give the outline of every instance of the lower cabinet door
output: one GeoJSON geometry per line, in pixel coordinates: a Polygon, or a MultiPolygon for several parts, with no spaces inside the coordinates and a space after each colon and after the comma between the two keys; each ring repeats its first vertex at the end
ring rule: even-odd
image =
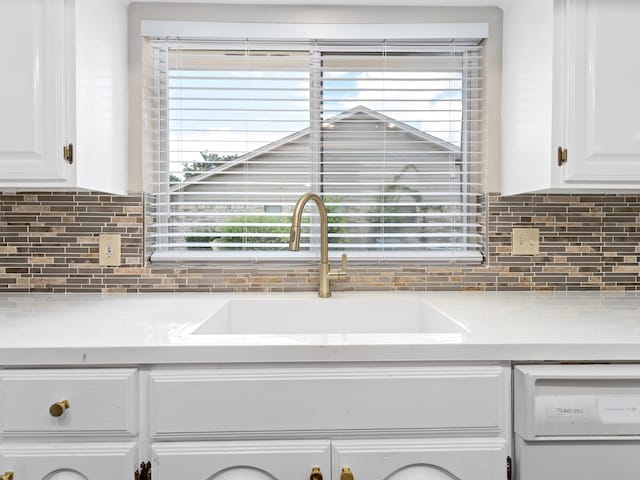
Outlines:
{"type": "Polygon", "coordinates": [[[476,438],[472,439],[418,439],[396,440],[332,441],[332,480],[339,480],[432,480],[502,480],[506,478],[507,447],[505,439],[495,438],[476,438]]]}
{"type": "Polygon", "coordinates": [[[13,472],[13,480],[98,480],[133,479],[136,467],[137,457],[136,443],[60,443],[37,444],[25,443],[18,444],[6,443],[0,446],[0,476],[6,472],[13,472]]]}
{"type": "MultiPolygon", "coordinates": [[[[152,471],[154,480],[206,480],[214,478],[218,480],[294,480],[309,479],[314,469],[326,480],[330,480],[330,441],[300,441],[250,441],[228,442],[181,442],[155,443],[152,447],[152,471]]],[[[317,480],[321,478],[316,475],[317,480]]]]}

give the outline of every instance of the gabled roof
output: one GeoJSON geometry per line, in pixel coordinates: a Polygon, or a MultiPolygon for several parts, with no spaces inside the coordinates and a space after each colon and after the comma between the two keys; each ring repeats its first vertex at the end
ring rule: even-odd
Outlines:
{"type": "MultiPolygon", "coordinates": [[[[345,111],[323,122],[324,125],[331,125],[347,119],[358,114],[363,114],[379,121],[394,124],[398,129],[439,147],[443,150],[456,153],[460,152],[460,148],[455,145],[420,130],[367,107],[360,105],[345,111]]],[[[192,176],[185,182],[179,184],[171,188],[171,191],[177,191],[241,164],[247,161],[269,152],[298,139],[302,138],[310,133],[310,128],[309,127],[289,135],[243,155],[235,159],[226,162],[217,167],[198,175],[192,176]]]]}

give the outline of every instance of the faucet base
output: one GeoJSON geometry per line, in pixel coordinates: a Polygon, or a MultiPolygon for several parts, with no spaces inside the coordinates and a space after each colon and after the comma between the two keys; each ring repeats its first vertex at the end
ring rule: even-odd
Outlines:
{"type": "Polygon", "coordinates": [[[319,274],[320,278],[319,289],[318,294],[320,298],[329,298],[331,295],[331,291],[330,280],[329,276],[330,266],[328,262],[320,264],[320,270],[319,274]]]}

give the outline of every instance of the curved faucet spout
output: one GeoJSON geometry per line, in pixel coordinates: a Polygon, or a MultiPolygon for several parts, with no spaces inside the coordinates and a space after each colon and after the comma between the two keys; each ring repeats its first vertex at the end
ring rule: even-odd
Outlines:
{"type": "Polygon", "coordinates": [[[295,251],[299,249],[299,245],[301,233],[302,212],[307,202],[311,200],[315,202],[319,211],[320,221],[320,245],[321,249],[320,268],[319,272],[320,278],[319,290],[318,293],[321,298],[326,298],[331,296],[331,279],[344,278],[346,275],[346,254],[343,254],[342,261],[342,269],[335,271],[331,271],[328,259],[328,218],[326,206],[320,196],[310,192],[301,196],[296,203],[293,213],[289,244],[289,249],[295,251]]]}
{"type": "Polygon", "coordinates": [[[293,213],[289,244],[289,250],[296,251],[299,249],[301,230],[302,215],[304,207],[309,200],[315,201],[320,217],[320,225],[321,263],[324,264],[328,263],[328,220],[326,207],[321,197],[314,193],[309,192],[301,196],[296,203],[293,213]]]}

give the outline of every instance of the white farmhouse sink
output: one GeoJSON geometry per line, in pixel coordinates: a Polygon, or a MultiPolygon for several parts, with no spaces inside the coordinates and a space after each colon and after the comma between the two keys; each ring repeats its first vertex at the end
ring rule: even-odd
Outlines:
{"type": "Polygon", "coordinates": [[[195,335],[274,335],[371,334],[444,334],[465,332],[464,328],[433,308],[423,300],[402,298],[391,299],[387,298],[375,299],[369,297],[360,299],[308,299],[229,299],[208,319],[190,334],[195,335]]]}

